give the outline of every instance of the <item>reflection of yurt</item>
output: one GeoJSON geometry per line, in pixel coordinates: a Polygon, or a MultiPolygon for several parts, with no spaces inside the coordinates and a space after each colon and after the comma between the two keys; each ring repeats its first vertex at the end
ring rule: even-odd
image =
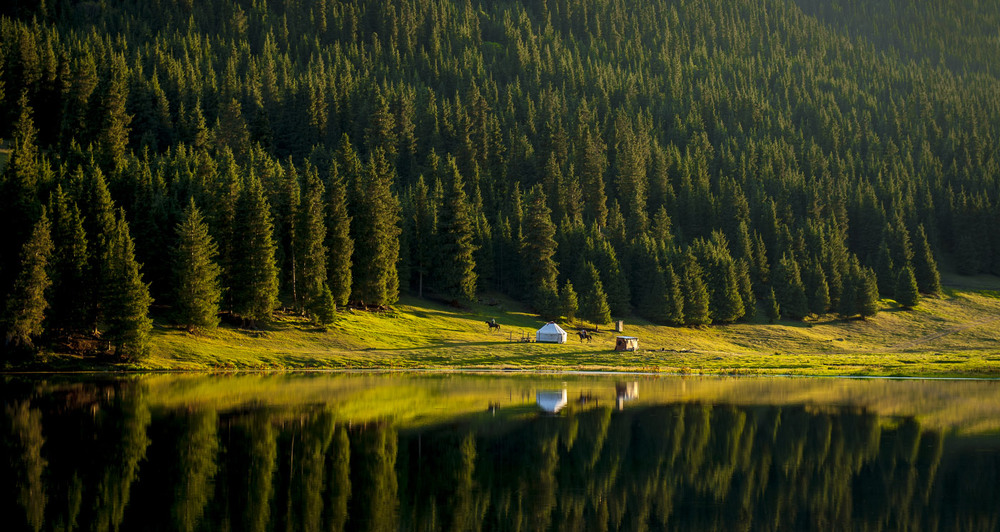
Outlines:
{"type": "Polygon", "coordinates": [[[567,339],[567,334],[563,329],[553,322],[549,322],[536,332],[536,342],[557,343],[565,343],[567,339]]]}
{"type": "Polygon", "coordinates": [[[617,336],[615,350],[618,351],[635,351],[638,347],[638,338],[634,337],[622,336],[617,336]]]}
{"type": "Polygon", "coordinates": [[[536,392],[536,404],[544,411],[550,413],[556,413],[568,404],[567,391],[564,389],[560,391],[540,391],[536,392]]]}

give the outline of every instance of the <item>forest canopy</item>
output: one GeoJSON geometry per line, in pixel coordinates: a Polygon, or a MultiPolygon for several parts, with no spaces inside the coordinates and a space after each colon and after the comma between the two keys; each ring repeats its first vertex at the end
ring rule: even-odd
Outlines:
{"type": "Polygon", "coordinates": [[[136,358],[147,350],[149,300],[180,325],[214,324],[213,311],[229,312],[249,324],[262,323],[279,304],[329,322],[338,304],[392,305],[402,292],[462,302],[494,290],[527,302],[546,318],[566,313],[565,286],[579,294],[579,318],[597,322],[632,313],[666,325],[725,323],[753,318],[758,306],[772,319],[835,313],[847,317],[872,315],[879,297],[914,300],[940,291],[939,262],[963,274],[1000,273],[1000,174],[998,170],[1000,6],[990,2],[757,0],[333,1],[146,0],[104,3],[59,1],[6,3],[0,10],[0,166],[0,216],[7,233],[0,255],[0,293],[6,294],[2,324],[7,345],[31,348],[39,338],[102,330],[116,354],[136,358]],[[178,257],[181,249],[199,256],[197,269],[178,257]],[[203,300],[178,300],[180,294],[205,294],[203,300]]]}

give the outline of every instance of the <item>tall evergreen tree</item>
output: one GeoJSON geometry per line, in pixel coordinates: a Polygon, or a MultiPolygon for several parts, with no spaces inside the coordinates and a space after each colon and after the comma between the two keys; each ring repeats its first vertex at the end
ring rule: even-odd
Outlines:
{"type": "Polygon", "coordinates": [[[663,273],[663,286],[664,290],[663,301],[663,318],[665,322],[674,325],[682,325],[684,322],[684,307],[685,301],[681,286],[681,281],[680,276],[676,274],[671,264],[667,264],[663,273]]]}
{"type": "Polygon", "coordinates": [[[398,297],[399,284],[397,266],[399,256],[400,216],[399,202],[391,190],[394,174],[381,149],[376,149],[370,158],[367,170],[355,185],[352,204],[355,208],[352,223],[352,233],[355,243],[352,274],[353,284],[351,299],[367,304],[384,305],[395,303],[398,297]]]}
{"type": "Polygon", "coordinates": [[[134,244],[125,217],[125,213],[122,208],[118,214],[109,252],[109,282],[103,295],[105,312],[104,321],[106,328],[104,334],[117,357],[124,360],[137,361],[146,357],[150,351],[150,334],[152,327],[152,320],[148,317],[149,308],[152,303],[148,285],[143,282],[139,264],[135,261],[134,244]]]}
{"type": "Polygon", "coordinates": [[[585,262],[581,274],[582,284],[584,288],[581,292],[579,310],[581,318],[597,325],[605,324],[611,321],[610,309],[607,300],[597,269],[591,262],[585,262]]]}
{"type": "Polygon", "coordinates": [[[305,309],[315,316],[315,310],[327,303],[325,296],[328,291],[327,252],[325,244],[327,230],[324,209],[324,201],[325,189],[314,166],[309,165],[305,170],[305,184],[296,231],[296,239],[295,246],[299,269],[296,279],[299,285],[299,293],[305,309]]]}
{"type": "Polygon", "coordinates": [[[878,305],[879,295],[875,272],[870,268],[864,267],[860,267],[856,278],[857,282],[856,292],[858,313],[864,318],[870,317],[876,315],[878,311],[878,305]]]}
{"type": "Polygon", "coordinates": [[[82,332],[87,328],[88,258],[88,241],[79,210],[75,202],[69,200],[61,186],[57,187],[51,198],[49,211],[53,217],[52,238],[54,247],[53,258],[51,267],[53,280],[51,300],[51,326],[67,332],[82,332]]]}
{"type": "Polygon", "coordinates": [[[778,287],[775,291],[783,315],[792,319],[803,319],[809,312],[808,302],[802,281],[798,263],[792,255],[786,252],[781,258],[773,275],[774,284],[778,287]]]}
{"type": "Polygon", "coordinates": [[[570,324],[576,320],[576,314],[579,308],[578,296],[574,289],[571,281],[567,280],[563,287],[560,291],[562,314],[570,324]]]}
{"type": "Polygon", "coordinates": [[[437,285],[444,296],[454,299],[474,300],[477,281],[476,265],[474,259],[473,228],[469,205],[462,178],[454,158],[449,156],[445,162],[446,171],[449,175],[449,181],[440,213],[438,231],[438,250],[439,262],[436,268],[437,285]]]}
{"type": "Polygon", "coordinates": [[[708,325],[711,320],[709,312],[709,293],[704,281],[702,270],[693,253],[689,251],[683,256],[682,284],[684,295],[684,307],[683,312],[685,325],[708,325]]]}
{"type": "Polygon", "coordinates": [[[233,301],[233,311],[252,324],[270,321],[277,302],[278,290],[278,275],[275,256],[276,246],[273,240],[273,227],[269,208],[260,182],[255,176],[251,176],[240,197],[237,214],[237,237],[241,245],[236,248],[233,275],[232,297],[233,301]]]}
{"type": "Polygon", "coordinates": [[[346,305],[349,299],[352,283],[352,259],[354,244],[350,234],[351,218],[348,213],[347,198],[347,187],[340,173],[336,164],[331,165],[328,185],[327,220],[327,233],[326,246],[328,255],[327,264],[328,285],[335,303],[342,306],[346,305]]]}
{"type": "Polygon", "coordinates": [[[51,227],[47,216],[43,211],[20,255],[20,271],[16,278],[12,292],[8,295],[3,317],[3,324],[6,348],[23,349],[33,349],[35,340],[44,332],[43,324],[48,306],[45,293],[52,283],[46,271],[52,254],[51,227]]]}
{"type": "Polygon", "coordinates": [[[558,311],[557,285],[556,285],[558,272],[554,258],[557,244],[554,239],[555,227],[551,219],[545,196],[540,185],[536,185],[529,193],[529,205],[525,218],[525,226],[522,253],[522,262],[527,266],[526,276],[532,290],[532,301],[537,311],[546,316],[554,316],[558,311]]]}
{"type": "Polygon", "coordinates": [[[933,295],[940,293],[941,289],[939,272],[923,226],[922,224],[917,227],[914,240],[914,252],[913,267],[918,286],[920,292],[933,295]]]}
{"type": "Polygon", "coordinates": [[[208,227],[192,197],[176,228],[177,242],[173,249],[174,293],[175,319],[190,330],[197,328],[214,328],[218,323],[219,304],[221,299],[220,268],[215,262],[218,248],[208,231],[208,227]]]}
{"type": "Polygon", "coordinates": [[[763,304],[766,315],[770,323],[776,322],[780,317],[780,307],[777,298],[773,289],[769,287],[766,292],[763,304]]]}
{"type": "Polygon", "coordinates": [[[907,266],[899,272],[895,289],[895,297],[897,302],[905,309],[910,309],[917,305],[919,298],[919,291],[915,275],[911,266],[907,266]]]}

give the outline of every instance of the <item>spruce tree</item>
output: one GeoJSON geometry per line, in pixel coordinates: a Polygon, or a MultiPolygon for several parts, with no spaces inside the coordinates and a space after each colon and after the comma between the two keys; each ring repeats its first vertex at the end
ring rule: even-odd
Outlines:
{"type": "Polygon", "coordinates": [[[912,267],[907,266],[899,272],[895,289],[895,300],[905,309],[911,309],[919,302],[919,291],[915,275],[912,267]]]}
{"type": "Polygon", "coordinates": [[[560,291],[562,314],[570,324],[576,320],[576,314],[579,309],[579,303],[577,294],[575,291],[571,281],[567,280],[563,287],[560,291]]]}
{"type": "Polygon", "coordinates": [[[324,200],[325,190],[315,168],[310,165],[305,169],[305,186],[299,211],[299,218],[296,228],[295,254],[299,265],[296,281],[299,286],[297,292],[300,296],[303,306],[311,315],[316,316],[315,309],[324,304],[325,294],[328,290],[327,251],[325,246],[326,234],[326,223],[324,209],[324,200]]]}
{"type": "Polygon", "coordinates": [[[529,194],[529,206],[525,218],[525,225],[522,249],[522,263],[526,265],[526,276],[532,291],[532,302],[539,313],[550,317],[558,312],[558,297],[553,298],[557,293],[556,281],[557,275],[557,266],[553,259],[557,244],[554,239],[555,229],[550,217],[550,211],[546,203],[546,197],[540,185],[536,185],[529,194]]]}
{"type": "Polygon", "coordinates": [[[611,319],[610,308],[596,267],[591,262],[585,262],[580,277],[583,288],[579,296],[580,302],[579,309],[580,317],[585,320],[597,325],[609,323],[611,319]]]}
{"type": "Polygon", "coordinates": [[[278,275],[275,258],[276,246],[273,240],[273,227],[269,208],[259,180],[252,175],[249,182],[242,192],[237,211],[237,230],[236,237],[240,245],[235,248],[235,259],[233,269],[233,284],[232,289],[233,311],[251,324],[270,321],[277,302],[278,290],[278,275]]]}
{"type": "Polygon", "coordinates": [[[830,305],[829,287],[827,283],[825,274],[818,261],[811,261],[808,266],[805,285],[808,293],[807,293],[810,312],[817,315],[822,315],[826,313],[830,305]]]}
{"type": "Polygon", "coordinates": [[[474,300],[477,280],[476,265],[474,259],[473,229],[471,216],[463,182],[454,158],[449,156],[445,164],[446,171],[449,175],[449,182],[440,213],[437,235],[439,261],[436,268],[437,285],[444,296],[454,300],[462,299],[469,301],[474,300]]]}
{"type": "Polygon", "coordinates": [[[326,246],[328,255],[327,264],[328,285],[334,301],[338,305],[345,306],[349,300],[352,283],[352,264],[351,259],[354,248],[354,243],[350,235],[351,218],[348,213],[347,198],[347,187],[336,165],[331,165],[328,185],[327,216],[327,233],[326,246]]]}
{"type": "Polygon", "coordinates": [[[86,208],[83,219],[89,243],[94,243],[90,255],[89,276],[91,280],[86,303],[89,325],[95,329],[104,316],[103,293],[114,288],[110,268],[111,249],[116,226],[113,202],[100,168],[91,166],[88,176],[88,200],[81,203],[86,208]]]}
{"type": "Polygon", "coordinates": [[[221,299],[220,269],[216,262],[218,247],[208,232],[208,227],[192,197],[176,228],[177,242],[173,249],[174,299],[175,319],[190,330],[197,328],[214,328],[218,323],[219,304],[221,299]]]}
{"type": "Polygon", "coordinates": [[[432,260],[437,232],[437,208],[431,197],[430,192],[425,182],[423,175],[420,175],[414,189],[412,203],[413,218],[412,223],[413,232],[412,237],[413,269],[416,273],[418,286],[418,296],[423,298],[423,286],[425,277],[431,273],[432,260]]]}
{"type": "Polygon", "coordinates": [[[709,293],[704,281],[702,270],[693,253],[689,251],[683,258],[682,283],[684,294],[684,321],[686,325],[707,325],[711,320],[709,312],[709,293]]]}
{"type": "Polygon", "coordinates": [[[681,286],[680,276],[676,274],[671,264],[667,264],[663,273],[663,283],[664,293],[663,298],[664,304],[663,317],[665,322],[674,325],[682,325],[684,322],[684,305],[685,301],[681,286]]]}
{"type": "Polygon", "coordinates": [[[52,222],[53,258],[51,267],[53,280],[51,300],[51,326],[67,332],[77,332],[85,330],[88,324],[86,303],[88,291],[88,242],[79,209],[64,193],[61,186],[58,186],[50,199],[50,212],[53,218],[52,222]]]}
{"type": "Polygon", "coordinates": [[[353,197],[354,217],[352,221],[352,233],[355,243],[352,274],[353,284],[351,299],[367,304],[384,305],[395,303],[398,298],[399,283],[397,265],[399,255],[400,215],[399,202],[390,189],[394,176],[382,150],[377,148],[371,156],[365,173],[355,184],[353,197]]]}
{"type": "Polygon", "coordinates": [[[858,273],[856,279],[857,283],[856,288],[857,310],[863,319],[872,316],[878,313],[878,306],[879,294],[875,272],[871,268],[863,267],[859,267],[858,273]]]}
{"type": "Polygon", "coordinates": [[[791,319],[800,320],[808,314],[809,308],[804,286],[802,282],[798,263],[792,255],[786,252],[781,258],[773,275],[773,281],[777,288],[775,292],[783,315],[791,319]]]}
{"type": "Polygon", "coordinates": [[[941,289],[940,280],[940,275],[931,249],[928,242],[924,227],[921,223],[917,228],[914,240],[914,257],[913,262],[914,272],[920,293],[933,295],[940,293],[941,289]]]}
{"type": "Polygon", "coordinates": [[[34,342],[44,331],[43,324],[48,306],[45,293],[52,283],[46,271],[52,254],[51,226],[47,216],[43,211],[28,240],[24,245],[20,254],[20,270],[15,280],[12,292],[8,295],[3,317],[5,344],[8,348],[34,350],[34,342]]]}
{"type": "Polygon", "coordinates": [[[104,303],[104,321],[106,329],[104,335],[117,357],[123,360],[138,361],[146,357],[150,350],[150,334],[152,327],[152,320],[148,317],[149,308],[152,303],[148,285],[143,282],[139,264],[135,261],[134,245],[123,209],[118,213],[109,251],[109,282],[103,295],[104,303]]]}
{"type": "Polygon", "coordinates": [[[770,323],[775,323],[780,317],[780,307],[777,298],[773,289],[769,287],[766,292],[764,302],[764,308],[768,319],[770,323]]]}

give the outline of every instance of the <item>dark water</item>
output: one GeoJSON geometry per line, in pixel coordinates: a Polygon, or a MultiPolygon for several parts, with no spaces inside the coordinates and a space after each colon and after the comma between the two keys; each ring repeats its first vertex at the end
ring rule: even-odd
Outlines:
{"type": "Polygon", "coordinates": [[[0,515],[3,530],[743,530],[1000,530],[1000,382],[866,381],[827,379],[716,379],[592,376],[483,376],[453,375],[301,374],[297,375],[218,377],[165,376],[120,378],[14,377],[1,380],[3,403],[0,515]],[[555,415],[542,412],[535,402],[539,391],[567,389],[568,404],[555,415]]]}

